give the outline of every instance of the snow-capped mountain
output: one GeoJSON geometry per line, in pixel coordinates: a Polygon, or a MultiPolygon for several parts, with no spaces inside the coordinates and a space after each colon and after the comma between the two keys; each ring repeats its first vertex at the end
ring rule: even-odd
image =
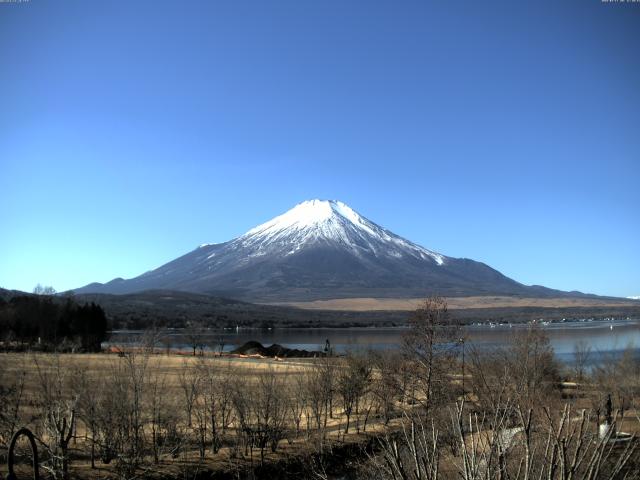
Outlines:
{"type": "Polygon", "coordinates": [[[286,213],[250,230],[237,240],[243,247],[254,250],[254,256],[268,255],[285,256],[293,255],[311,245],[339,246],[358,256],[372,255],[378,257],[389,257],[400,258],[404,255],[424,260],[429,259],[440,265],[444,263],[444,256],[409,242],[361,216],[343,202],[335,201],[310,200],[297,205],[286,213]]]}
{"type": "Polygon", "coordinates": [[[141,276],[128,280],[116,279],[104,284],[91,284],[75,291],[79,293],[129,293],[153,289],[176,290],[229,296],[254,301],[279,301],[358,297],[413,297],[434,294],[453,296],[494,294],[546,296],[554,292],[543,287],[528,287],[508,278],[485,264],[471,260],[448,257],[413,243],[379,226],[339,201],[310,200],[299,204],[285,213],[250,230],[238,238],[219,244],[204,244],[193,251],[141,276]]]}

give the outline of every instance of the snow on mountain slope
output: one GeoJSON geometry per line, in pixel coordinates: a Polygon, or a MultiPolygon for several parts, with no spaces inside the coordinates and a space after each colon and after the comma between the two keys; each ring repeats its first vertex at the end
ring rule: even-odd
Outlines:
{"type": "Polygon", "coordinates": [[[414,244],[382,228],[361,216],[344,203],[336,201],[310,200],[299,204],[285,213],[252,229],[234,241],[239,243],[245,248],[256,249],[254,255],[276,254],[280,249],[280,254],[293,255],[306,245],[313,243],[337,244],[352,250],[356,255],[371,254],[378,256],[400,257],[404,255],[408,255],[424,259],[430,258],[441,266],[447,257],[414,244]]]}
{"type": "Polygon", "coordinates": [[[103,284],[91,284],[75,291],[79,293],[130,293],[153,289],[178,290],[227,296],[250,301],[281,301],[360,297],[416,297],[431,294],[454,296],[499,294],[544,296],[555,292],[541,287],[526,287],[484,264],[473,260],[448,257],[420,246],[389,231],[362,216],[340,201],[310,200],[299,204],[285,213],[250,230],[238,238],[219,244],[204,244],[192,251],[158,268],[131,279],[114,281],[103,284]]]}

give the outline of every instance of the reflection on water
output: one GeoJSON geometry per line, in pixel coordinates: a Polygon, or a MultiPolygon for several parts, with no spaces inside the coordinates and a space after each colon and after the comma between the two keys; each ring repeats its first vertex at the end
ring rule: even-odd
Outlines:
{"type": "MultiPolygon", "coordinates": [[[[367,349],[397,349],[402,343],[402,337],[407,330],[403,328],[352,328],[334,329],[242,329],[208,330],[201,337],[206,349],[218,350],[222,344],[225,351],[229,351],[250,340],[255,340],[267,346],[273,343],[277,343],[289,348],[321,351],[328,339],[336,352],[367,349]]],[[[592,349],[591,361],[596,361],[605,356],[611,355],[616,356],[630,347],[640,354],[640,320],[628,320],[624,321],[604,321],[556,323],[541,326],[548,335],[557,357],[568,364],[572,361],[576,342],[583,342],[592,349]]],[[[466,345],[481,348],[493,348],[506,345],[515,332],[529,327],[525,325],[497,325],[491,326],[465,326],[466,345]]],[[[185,334],[179,331],[169,331],[158,347],[189,350],[190,346],[185,334]]],[[[134,343],[140,339],[141,332],[130,332],[118,331],[113,334],[109,344],[134,343]]]]}

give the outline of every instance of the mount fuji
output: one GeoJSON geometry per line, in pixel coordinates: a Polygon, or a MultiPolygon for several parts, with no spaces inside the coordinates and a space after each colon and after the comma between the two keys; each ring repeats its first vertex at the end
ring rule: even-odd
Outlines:
{"type": "Polygon", "coordinates": [[[250,230],[238,238],[219,244],[204,244],[192,251],[158,268],[131,279],[115,279],[105,284],[93,283],[76,290],[75,293],[100,293],[121,294],[152,290],[174,290],[223,296],[258,302],[300,301],[360,297],[389,298],[406,298],[437,294],[447,296],[469,296],[482,295],[563,296],[567,293],[536,286],[526,286],[511,279],[483,263],[468,259],[449,257],[418,245],[391,232],[362,216],[340,201],[310,200],[299,204],[285,213],[250,230]]]}

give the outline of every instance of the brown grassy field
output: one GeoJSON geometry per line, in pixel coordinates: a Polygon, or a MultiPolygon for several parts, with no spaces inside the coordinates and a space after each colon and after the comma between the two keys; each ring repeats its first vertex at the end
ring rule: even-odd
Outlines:
{"type": "MultiPolygon", "coordinates": [[[[30,427],[42,442],[52,444],[51,430],[46,430],[47,415],[78,413],[69,449],[71,478],[133,478],[127,470],[127,453],[120,453],[120,459],[104,465],[96,454],[95,468],[90,467],[91,444],[102,446],[111,439],[95,433],[86,412],[88,399],[94,398],[98,416],[112,413],[103,428],[120,425],[124,418],[128,434],[133,411],[130,406],[140,394],[139,431],[145,446],[134,469],[137,478],[197,478],[198,472],[218,472],[219,478],[235,478],[238,471],[255,471],[262,464],[291,472],[304,465],[305,475],[291,478],[326,478],[313,462],[317,452],[330,453],[354,445],[365,445],[373,439],[384,457],[387,435],[405,432],[400,426],[414,425],[426,397],[421,391],[424,373],[415,363],[406,364],[397,357],[381,357],[296,359],[242,358],[235,356],[193,356],[153,352],[133,351],[120,355],[116,353],[88,354],[0,353],[0,385],[8,387],[18,379],[24,379],[18,424],[30,427]],[[258,448],[260,417],[266,415],[280,418],[277,448],[258,448]],[[156,445],[155,429],[167,438],[172,427],[179,434],[178,451],[160,442],[156,461],[150,445],[156,445]],[[219,416],[223,398],[233,403],[235,411],[226,422],[209,418],[213,411],[219,416]],[[219,450],[213,451],[212,424],[218,421],[219,450]],[[360,387],[349,415],[345,396],[360,387]],[[354,375],[366,384],[347,383],[354,375]],[[251,437],[244,434],[246,426],[254,429],[251,437]],[[322,397],[323,390],[332,392],[329,397],[322,397]],[[200,442],[203,427],[205,441],[200,442]],[[313,410],[316,400],[320,410],[313,410]],[[322,387],[328,381],[332,386],[322,387]]],[[[489,412],[505,404],[534,410],[540,430],[548,424],[542,411],[550,412],[549,421],[557,421],[565,405],[572,405],[567,424],[579,426],[581,411],[596,411],[602,419],[602,401],[610,391],[617,406],[624,407],[624,418],[617,424],[620,430],[635,434],[640,433],[640,417],[636,408],[638,390],[633,372],[635,363],[612,365],[612,371],[577,382],[571,380],[571,372],[564,373],[564,381],[559,383],[557,373],[545,377],[545,339],[537,334],[514,345],[512,353],[505,357],[469,359],[463,380],[458,359],[439,358],[433,374],[439,379],[439,407],[430,414],[440,429],[454,436],[451,420],[458,405],[466,405],[469,412],[489,412]],[[526,351],[539,355],[534,370],[525,358],[526,351]],[[493,395],[499,389],[510,393],[495,405],[493,395]]],[[[458,478],[455,455],[443,447],[442,478],[458,478]]],[[[484,437],[487,446],[496,440],[492,428],[482,424],[474,434],[484,437]]],[[[588,433],[597,430],[597,421],[592,414],[587,423],[588,433]]],[[[366,461],[368,456],[360,451],[358,461],[366,461]]],[[[511,425],[499,424],[501,431],[511,429],[511,425]]]]}
{"type": "MultiPolygon", "coordinates": [[[[630,300],[605,298],[606,299],[588,298],[525,298],[502,296],[477,296],[473,297],[452,297],[446,298],[449,310],[492,308],[506,308],[533,307],[556,308],[579,307],[601,307],[638,306],[639,302],[630,300]]],[[[290,302],[277,304],[313,310],[371,311],[413,311],[424,299],[422,298],[350,298],[346,299],[334,299],[303,302],[290,302]]]]}
{"type": "MultiPolygon", "coordinates": [[[[259,465],[261,461],[256,449],[248,455],[238,451],[236,435],[237,419],[230,422],[223,445],[217,453],[207,452],[204,458],[200,458],[194,437],[196,432],[195,419],[193,427],[186,425],[184,377],[198,371],[229,372],[232,379],[250,386],[258,384],[266,375],[273,375],[283,392],[276,392],[284,397],[291,398],[300,392],[294,390],[304,376],[309,374],[315,367],[316,359],[295,359],[279,360],[268,358],[240,358],[236,356],[194,356],[159,353],[147,354],[135,353],[136,362],[144,362],[144,374],[147,378],[162,379],[162,397],[179,419],[179,429],[189,436],[178,459],[166,452],[161,455],[157,465],[151,461],[147,451],[144,477],[181,477],[187,470],[191,476],[195,471],[227,471],[259,465]]],[[[107,389],[114,376],[119,375],[128,358],[112,353],[92,354],[0,353],[0,382],[13,378],[24,378],[23,398],[28,399],[21,408],[22,424],[29,426],[41,439],[46,440],[46,434],[41,431],[37,419],[41,414],[38,405],[43,399],[43,377],[61,377],[61,385],[65,385],[62,397],[72,400],[77,397],[77,378],[81,372],[98,388],[107,389]]],[[[301,412],[300,431],[296,430],[287,410],[286,433],[275,453],[268,448],[265,452],[265,462],[282,462],[308,455],[313,451],[316,433],[313,429],[311,411],[301,412]]],[[[362,415],[352,415],[350,433],[344,433],[345,417],[336,399],[329,417],[324,420],[324,441],[327,446],[337,446],[364,441],[381,428],[381,421],[372,419],[365,425],[366,433],[362,430],[362,415]]],[[[81,418],[76,424],[70,451],[72,476],[80,478],[112,478],[116,475],[114,463],[106,466],[97,460],[95,468],[91,468],[88,455],[90,430],[81,418]]],[[[150,437],[150,426],[144,425],[144,435],[150,437]]],[[[249,402],[253,401],[251,390],[245,394],[249,402]]],[[[150,391],[150,385],[145,385],[145,391],[150,391]]]]}

